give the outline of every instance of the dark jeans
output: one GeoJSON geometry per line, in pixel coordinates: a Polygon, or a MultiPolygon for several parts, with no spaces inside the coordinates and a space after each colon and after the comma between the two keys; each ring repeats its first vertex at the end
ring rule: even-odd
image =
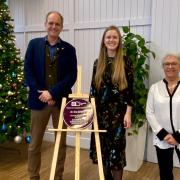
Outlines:
{"type": "Polygon", "coordinates": [[[175,179],[173,177],[173,158],[174,148],[162,149],[161,149],[156,146],[155,145],[156,149],[156,150],[158,162],[160,174],[160,179],[163,180],[171,180],[175,179]]]}

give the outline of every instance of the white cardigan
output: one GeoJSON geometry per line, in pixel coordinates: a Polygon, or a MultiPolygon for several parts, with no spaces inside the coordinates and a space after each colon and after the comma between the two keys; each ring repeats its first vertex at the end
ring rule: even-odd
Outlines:
{"type": "MultiPolygon", "coordinates": [[[[152,85],[149,91],[148,96],[146,107],[146,116],[149,123],[153,131],[153,144],[157,146],[162,149],[166,149],[170,147],[175,147],[172,145],[170,145],[164,141],[159,139],[156,135],[163,127],[168,133],[173,133],[170,120],[170,98],[168,92],[166,88],[166,84],[162,80],[152,85]]],[[[172,101],[172,107],[173,123],[175,130],[180,132],[180,86],[179,84],[178,88],[173,96],[172,101]]],[[[178,145],[179,150],[180,149],[180,145],[178,145]]]]}

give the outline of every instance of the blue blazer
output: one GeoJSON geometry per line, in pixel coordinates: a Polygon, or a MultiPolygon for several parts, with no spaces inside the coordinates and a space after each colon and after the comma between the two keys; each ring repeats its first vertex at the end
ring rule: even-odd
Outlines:
{"type": "MultiPolygon", "coordinates": [[[[46,42],[44,37],[40,37],[42,38],[36,38],[31,40],[29,43],[25,56],[24,70],[25,80],[26,85],[29,87],[28,105],[30,109],[40,110],[40,109],[44,108],[47,104],[42,102],[38,99],[39,95],[38,90],[45,90],[45,50],[46,42]]],[[[62,40],[60,40],[60,44],[58,44],[58,48],[60,48],[60,54],[58,59],[57,70],[57,84],[55,84],[52,88],[48,90],[52,96],[52,97],[56,102],[56,103],[60,108],[62,97],[68,97],[68,94],[72,92],[71,89],[75,82],[77,77],[77,63],[76,52],[74,47],[68,43],[62,40]]]]}

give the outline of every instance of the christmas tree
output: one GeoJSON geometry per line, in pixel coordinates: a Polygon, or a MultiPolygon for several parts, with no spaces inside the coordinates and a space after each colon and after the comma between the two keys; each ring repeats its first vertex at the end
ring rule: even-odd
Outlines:
{"type": "Polygon", "coordinates": [[[15,42],[15,37],[13,33],[13,19],[11,18],[9,9],[7,3],[6,5],[6,0],[0,0],[0,143],[2,143],[14,139],[17,143],[21,142],[23,136],[28,143],[30,135],[28,136],[30,120],[29,114],[30,114],[26,104],[27,104],[27,89],[24,84],[23,71],[23,59],[20,54],[20,50],[16,47],[15,42]]]}

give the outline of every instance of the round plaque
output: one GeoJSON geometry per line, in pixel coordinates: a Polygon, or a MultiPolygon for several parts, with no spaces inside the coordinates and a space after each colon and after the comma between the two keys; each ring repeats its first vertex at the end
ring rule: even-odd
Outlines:
{"type": "Polygon", "coordinates": [[[67,103],[64,109],[63,115],[64,119],[64,121],[67,125],[68,127],[73,128],[85,128],[92,124],[93,118],[93,108],[90,102],[83,99],[74,99],[76,100],[72,100],[67,103]]]}

